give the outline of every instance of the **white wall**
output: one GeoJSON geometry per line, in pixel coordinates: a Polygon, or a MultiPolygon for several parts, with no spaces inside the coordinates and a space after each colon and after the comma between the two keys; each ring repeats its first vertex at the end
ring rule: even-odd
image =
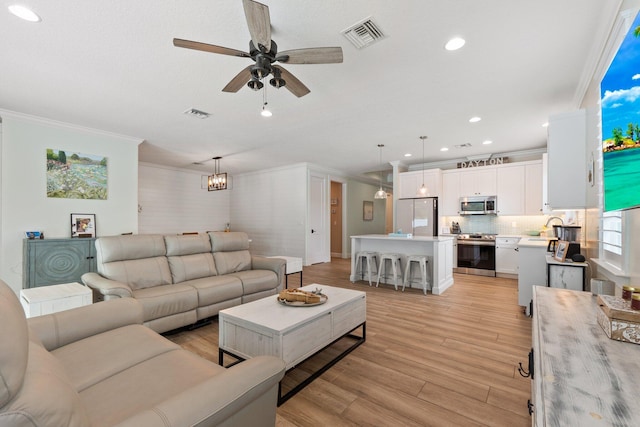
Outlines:
{"type": "Polygon", "coordinates": [[[393,203],[393,199],[374,199],[374,195],[378,188],[377,186],[352,180],[348,180],[347,191],[348,196],[345,204],[347,211],[347,220],[346,224],[348,241],[347,244],[347,250],[350,255],[351,251],[351,241],[350,236],[364,235],[369,234],[385,234],[386,224],[386,203],[393,203]],[[373,221],[363,221],[363,201],[373,201],[374,206],[373,221]]]}
{"type": "Polygon", "coordinates": [[[246,231],[252,240],[251,247],[252,253],[260,255],[275,255],[305,257],[305,239],[307,196],[308,192],[307,181],[307,164],[296,164],[292,166],[245,174],[234,175],[231,193],[231,231],[246,231]]]}
{"type": "Polygon", "coordinates": [[[139,206],[138,223],[138,230],[140,234],[165,234],[191,232],[222,231],[230,220],[230,201],[232,190],[210,191],[201,188],[201,178],[204,173],[172,168],[149,164],[140,163],[138,170],[138,202],[139,206]]]}
{"type": "Polygon", "coordinates": [[[111,235],[126,232],[137,232],[137,183],[138,145],[141,140],[37,118],[0,110],[2,121],[2,144],[0,148],[1,182],[0,192],[1,208],[1,224],[0,243],[2,256],[0,260],[0,277],[17,292],[22,288],[22,244],[25,230],[39,230],[44,232],[46,238],[70,237],[70,213],[91,213],[96,215],[96,235],[111,235]],[[61,149],[108,157],[108,200],[91,200],[46,198],[46,148],[61,149]]]}

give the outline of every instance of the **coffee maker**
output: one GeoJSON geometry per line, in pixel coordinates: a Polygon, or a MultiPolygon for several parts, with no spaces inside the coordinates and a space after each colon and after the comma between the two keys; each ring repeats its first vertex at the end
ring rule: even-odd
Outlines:
{"type": "Polygon", "coordinates": [[[568,245],[566,255],[566,259],[571,259],[576,254],[580,254],[581,226],[571,225],[554,225],[554,230],[555,238],[550,239],[548,244],[547,251],[555,253],[558,241],[567,241],[568,245]]]}

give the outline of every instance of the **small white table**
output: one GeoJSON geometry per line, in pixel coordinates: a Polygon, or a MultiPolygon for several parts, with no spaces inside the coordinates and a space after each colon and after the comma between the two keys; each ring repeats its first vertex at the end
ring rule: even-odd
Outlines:
{"type": "Polygon", "coordinates": [[[25,312],[26,317],[33,317],[48,314],[82,306],[92,304],[92,289],[75,282],[73,283],[46,286],[24,289],[20,290],[20,300],[25,312]]]}
{"type": "Polygon", "coordinates": [[[301,288],[310,291],[320,288],[329,299],[324,304],[306,307],[287,306],[278,302],[275,295],[220,311],[219,316],[219,364],[223,365],[225,353],[241,361],[258,355],[270,355],[282,358],[289,370],[343,337],[355,338],[355,342],[348,348],[283,396],[279,390],[278,406],[283,403],[361,344],[366,340],[366,292],[313,284],[301,288]],[[352,331],[362,326],[362,336],[353,335],[352,331]]]}
{"type": "Polygon", "coordinates": [[[272,256],[268,258],[280,258],[286,260],[285,275],[285,289],[288,289],[288,275],[299,273],[300,275],[300,286],[301,288],[303,283],[302,280],[302,272],[303,268],[302,263],[302,258],[285,256],[272,256]]]}

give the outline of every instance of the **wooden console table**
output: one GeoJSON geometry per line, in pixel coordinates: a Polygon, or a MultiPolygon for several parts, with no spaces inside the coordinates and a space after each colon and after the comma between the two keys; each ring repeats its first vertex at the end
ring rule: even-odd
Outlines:
{"type": "Polygon", "coordinates": [[[530,410],[535,418],[532,426],[637,426],[640,419],[640,406],[637,399],[640,394],[640,370],[637,365],[640,358],[640,345],[610,340],[597,322],[597,297],[585,292],[545,287],[533,286],[533,354],[532,385],[532,406],[530,410]]]}

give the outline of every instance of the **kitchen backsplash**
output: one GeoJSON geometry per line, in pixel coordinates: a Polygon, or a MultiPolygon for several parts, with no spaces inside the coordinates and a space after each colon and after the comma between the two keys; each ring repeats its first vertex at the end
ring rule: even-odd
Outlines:
{"type": "MultiPolygon", "coordinates": [[[[527,235],[531,231],[541,231],[543,227],[552,216],[558,216],[562,218],[566,225],[570,219],[575,225],[582,225],[584,215],[582,211],[573,211],[570,215],[563,213],[556,215],[514,216],[477,215],[461,216],[450,216],[440,217],[440,223],[441,229],[444,227],[450,227],[452,221],[456,222],[460,225],[461,233],[483,233],[505,235],[527,235]]],[[[550,222],[549,227],[551,229],[553,224],[561,223],[555,219],[550,222]]]]}

